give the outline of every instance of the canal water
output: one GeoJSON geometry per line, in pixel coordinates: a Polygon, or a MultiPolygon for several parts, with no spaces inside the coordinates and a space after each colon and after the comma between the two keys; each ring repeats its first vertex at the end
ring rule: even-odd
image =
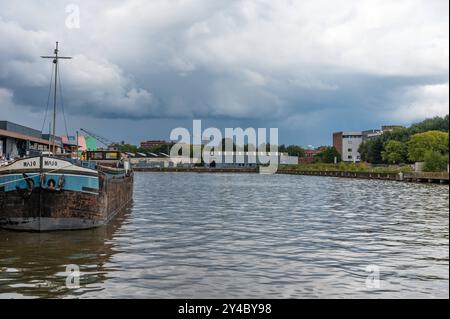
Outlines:
{"type": "Polygon", "coordinates": [[[355,298],[449,298],[449,185],[419,184],[309,176],[243,174],[136,173],[133,204],[107,226],[92,230],[42,233],[23,233],[0,230],[0,298],[22,297],[141,298],[355,298]],[[80,274],[78,286],[76,273],[68,273],[78,269],[80,274]]]}

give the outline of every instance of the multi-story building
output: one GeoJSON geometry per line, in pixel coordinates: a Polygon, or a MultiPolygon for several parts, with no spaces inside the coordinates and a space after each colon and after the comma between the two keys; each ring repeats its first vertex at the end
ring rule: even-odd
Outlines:
{"type": "Polygon", "coordinates": [[[376,138],[380,136],[384,133],[386,132],[390,132],[396,129],[400,129],[405,127],[398,125],[384,125],[380,128],[382,129],[374,129],[362,131],[363,137],[363,142],[367,140],[370,140],[376,138]]]}
{"type": "Polygon", "coordinates": [[[363,133],[359,131],[357,132],[337,132],[333,133],[333,145],[336,149],[339,154],[341,155],[342,161],[349,162],[359,162],[361,159],[358,150],[359,147],[363,141],[363,133]]]}
{"type": "Polygon", "coordinates": [[[379,129],[370,129],[372,130],[368,130],[362,131],[363,138],[363,142],[367,140],[370,140],[382,135],[383,131],[379,129]]]}

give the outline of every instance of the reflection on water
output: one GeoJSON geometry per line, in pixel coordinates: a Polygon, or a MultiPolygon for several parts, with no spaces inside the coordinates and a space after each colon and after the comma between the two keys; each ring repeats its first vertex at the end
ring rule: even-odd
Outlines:
{"type": "Polygon", "coordinates": [[[111,256],[113,244],[111,241],[115,232],[120,228],[131,212],[131,205],[121,212],[106,226],[89,230],[37,233],[0,230],[0,297],[5,298],[38,297],[52,298],[70,295],[76,296],[88,291],[93,292],[102,289],[101,284],[108,278],[107,271],[103,266],[111,256]],[[80,283],[83,289],[78,291],[66,289],[66,265],[74,265],[80,266],[81,278],[80,283]]]}
{"type": "Polygon", "coordinates": [[[44,233],[26,233],[0,231],[0,297],[79,297],[88,298],[99,297],[150,298],[231,297],[303,298],[310,297],[448,297],[449,289],[449,203],[448,186],[360,180],[307,176],[244,174],[136,173],[134,204],[107,226],[92,230],[44,233]],[[80,287],[76,289],[65,288],[67,264],[78,264],[81,272],[80,287]],[[365,269],[379,269],[380,288],[369,288],[365,281],[375,278],[365,269]]]}

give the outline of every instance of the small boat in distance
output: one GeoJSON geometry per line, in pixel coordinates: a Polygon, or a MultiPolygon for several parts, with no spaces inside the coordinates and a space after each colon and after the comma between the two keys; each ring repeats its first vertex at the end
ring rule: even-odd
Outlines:
{"type": "Polygon", "coordinates": [[[133,188],[133,173],[128,158],[117,150],[103,150],[86,152],[85,158],[71,158],[61,154],[57,155],[55,145],[56,96],[58,72],[58,61],[62,58],[67,59],[71,57],[58,57],[58,41],[53,56],[44,58],[52,58],[55,65],[53,132],[51,143],[52,151],[33,156],[22,158],[0,167],[0,228],[30,231],[69,230],[93,228],[106,224],[124,207],[132,200],[133,188]]]}

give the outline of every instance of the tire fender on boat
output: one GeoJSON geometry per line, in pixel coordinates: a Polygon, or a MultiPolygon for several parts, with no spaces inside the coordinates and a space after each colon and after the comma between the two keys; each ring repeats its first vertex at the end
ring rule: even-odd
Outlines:
{"type": "Polygon", "coordinates": [[[27,185],[26,189],[20,189],[17,185],[16,188],[19,192],[20,191],[23,198],[29,198],[31,195],[33,191],[34,187],[34,182],[32,178],[30,177],[25,173],[22,173],[23,177],[27,185]]]}

